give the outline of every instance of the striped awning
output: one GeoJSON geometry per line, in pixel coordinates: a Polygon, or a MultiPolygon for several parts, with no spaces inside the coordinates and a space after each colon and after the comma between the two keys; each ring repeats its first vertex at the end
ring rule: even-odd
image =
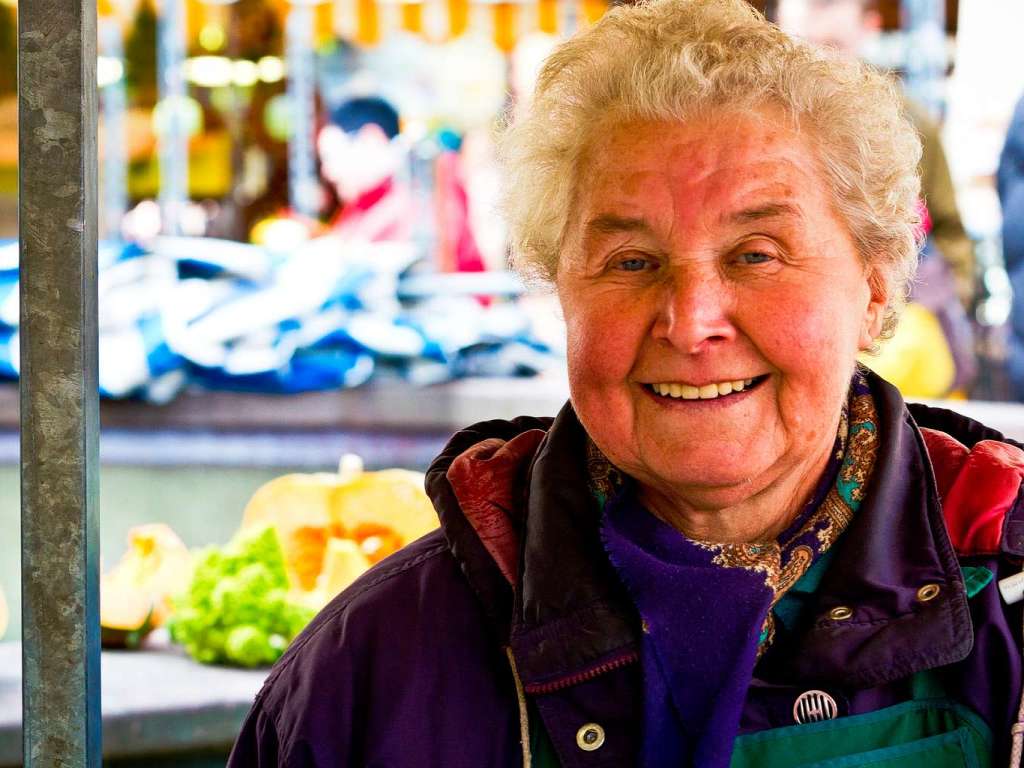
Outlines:
{"type": "MultiPolygon", "coordinates": [[[[458,37],[470,30],[487,32],[501,50],[511,51],[520,37],[536,31],[559,35],[569,35],[579,27],[595,22],[608,8],[609,0],[519,0],[514,2],[494,0],[330,0],[317,8],[319,34],[335,35],[368,46],[377,44],[394,31],[401,30],[422,36],[431,42],[442,42],[458,37]]],[[[286,6],[288,0],[275,0],[286,6]]]]}
{"type": "MultiPolygon", "coordinates": [[[[611,4],[610,0],[296,0],[315,6],[317,39],[322,41],[338,37],[366,46],[377,45],[394,32],[403,31],[418,35],[431,42],[444,42],[458,37],[469,31],[485,32],[502,51],[511,51],[522,36],[538,31],[564,36],[599,19],[611,4]]],[[[227,22],[229,4],[234,0],[186,0],[189,35],[195,35],[212,18],[227,22]]],[[[118,16],[129,24],[140,0],[98,0],[99,17],[118,16]]],[[[283,19],[293,7],[293,0],[268,0],[283,19]]],[[[16,6],[17,0],[0,0],[16,6]]],[[[158,11],[162,0],[155,0],[158,11]]]]}

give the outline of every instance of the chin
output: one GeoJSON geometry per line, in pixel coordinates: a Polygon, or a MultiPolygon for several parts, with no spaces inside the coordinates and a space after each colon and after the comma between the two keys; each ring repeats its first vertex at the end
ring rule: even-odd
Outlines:
{"type": "Polygon", "coordinates": [[[642,483],[641,476],[652,484],[684,491],[689,495],[722,497],[725,503],[741,502],[758,489],[753,488],[753,479],[763,475],[768,468],[760,457],[744,455],[732,460],[723,460],[724,451],[696,451],[688,452],[684,450],[674,455],[685,456],[684,461],[666,462],[662,458],[670,453],[660,452],[642,465],[636,476],[642,483]]]}
{"type": "Polygon", "coordinates": [[[743,501],[749,493],[753,474],[746,468],[723,468],[718,466],[708,468],[701,471],[691,470],[671,472],[671,470],[659,476],[664,483],[680,489],[687,489],[688,493],[724,495],[729,496],[737,494],[736,501],[743,501]]]}

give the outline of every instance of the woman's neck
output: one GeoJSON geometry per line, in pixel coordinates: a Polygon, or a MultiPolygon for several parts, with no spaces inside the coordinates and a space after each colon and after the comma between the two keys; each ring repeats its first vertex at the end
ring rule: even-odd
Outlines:
{"type": "Polygon", "coordinates": [[[703,490],[686,489],[681,492],[668,492],[640,483],[640,500],[657,517],[693,540],[721,543],[772,542],[790,526],[810,498],[828,464],[835,443],[833,438],[816,453],[798,465],[778,468],[773,474],[746,481],[743,488],[703,490]],[[722,497],[743,496],[739,502],[722,504],[722,497]]]}

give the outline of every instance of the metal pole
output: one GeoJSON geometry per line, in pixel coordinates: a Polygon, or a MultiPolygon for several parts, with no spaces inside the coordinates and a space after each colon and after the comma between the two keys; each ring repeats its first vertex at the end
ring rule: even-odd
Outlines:
{"type": "Polygon", "coordinates": [[[21,457],[24,764],[29,767],[78,766],[97,768],[101,765],[100,656],[98,609],[98,557],[97,249],[97,24],[95,0],[22,0],[19,9],[19,211],[20,255],[21,457]]]}

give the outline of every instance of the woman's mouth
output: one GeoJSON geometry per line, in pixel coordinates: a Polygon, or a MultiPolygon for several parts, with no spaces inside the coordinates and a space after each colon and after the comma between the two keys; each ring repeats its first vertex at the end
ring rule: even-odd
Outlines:
{"type": "Polygon", "coordinates": [[[678,382],[659,382],[644,385],[649,391],[660,398],[682,400],[714,400],[728,397],[754,389],[767,379],[769,375],[765,374],[751,378],[720,381],[699,386],[678,382]]]}

